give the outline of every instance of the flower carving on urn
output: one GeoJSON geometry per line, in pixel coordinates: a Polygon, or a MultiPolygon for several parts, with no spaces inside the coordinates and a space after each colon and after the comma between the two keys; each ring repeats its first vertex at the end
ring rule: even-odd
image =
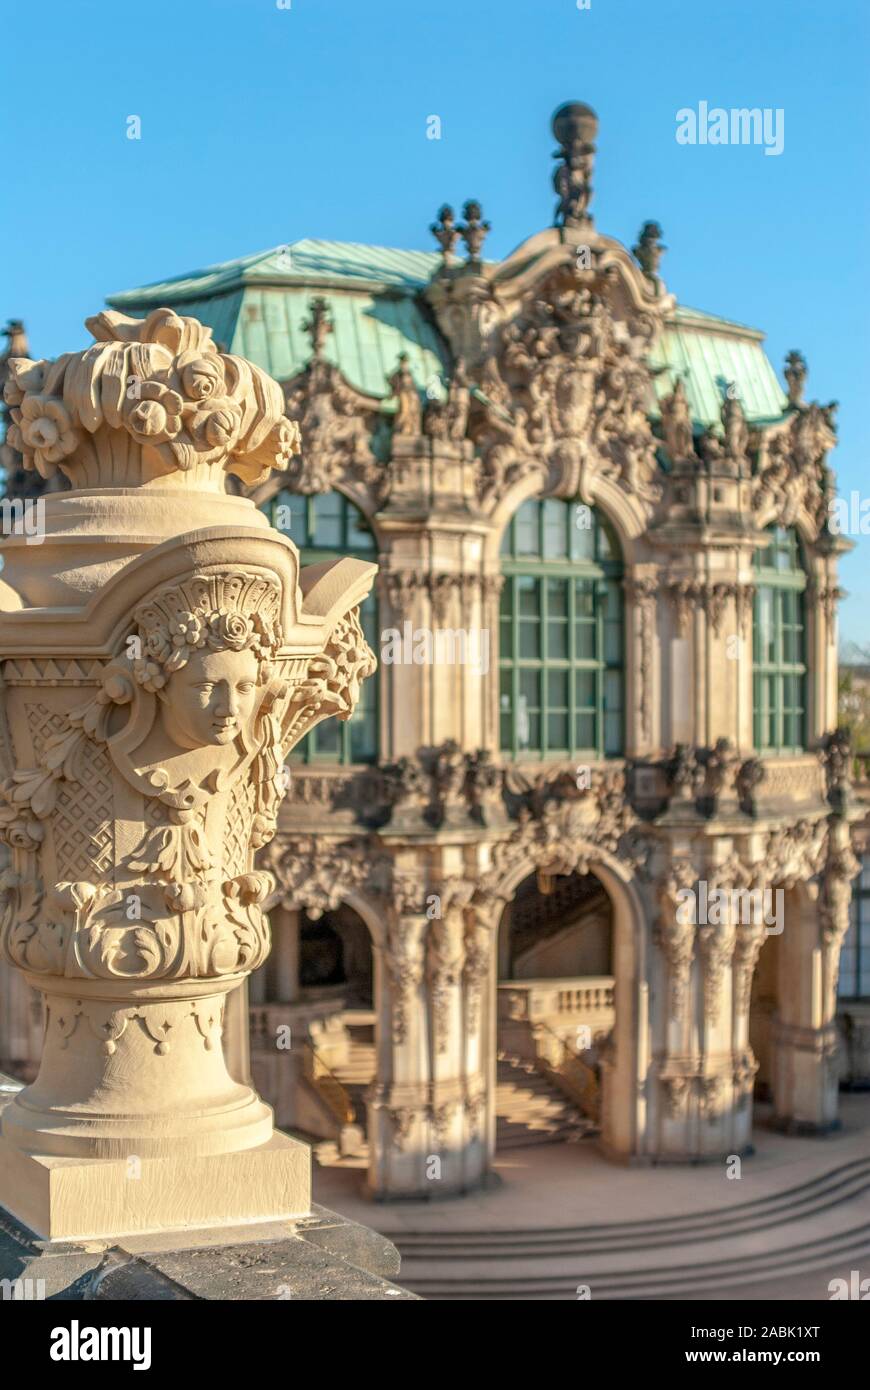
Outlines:
{"type": "Polygon", "coordinates": [[[98,344],[81,354],[66,354],[53,363],[11,358],[4,396],[11,413],[10,443],[23,454],[24,468],[37,470],[46,478],[60,466],[74,487],[137,486],[173,471],[195,469],[205,478],[214,469],[234,473],[250,486],[265,480],[273,467],[283,467],[300,448],[298,426],[284,417],[282,390],[261,369],[235,356],[219,353],[207,328],[194,319],[181,317],[171,309],[159,308],[142,321],[108,310],[86,321],[98,344]],[[123,448],[118,431],[126,433],[130,442],[123,448]]]}

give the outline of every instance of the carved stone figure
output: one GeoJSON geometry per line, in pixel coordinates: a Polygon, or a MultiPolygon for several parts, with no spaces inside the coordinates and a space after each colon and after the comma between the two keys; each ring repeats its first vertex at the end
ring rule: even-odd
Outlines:
{"type": "Polygon", "coordinates": [[[389,379],[389,385],[397,403],[397,408],[393,426],[393,434],[399,436],[412,436],[421,434],[422,410],[420,396],[409,367],[407,354],[401,353],[398,368],[389,379]]]}
{"type": "Polygon", "coordinates": [[[271,1112],[249,1087],[229,1079],[220,1043],[225,995],[266,958],[270,940],[262,905],[274,886],[270,873],[254,869],[253,854],[272,837],[285,783],[281,768],[292,744],[327,714],[348,718],[374,661],[359,628],[358,606],[372,584],[375,566],[345,558],[305,579],[294,547],[246,500],[221,493],[218,479],[228,469],[253,484],[298,451],[298,429],[284,417],[281,388],[248,362],[218,353],[201,324],[160,308],[142,321],[104,313],[89,321],[98,343],[54,363],[10,362],[10,392],[21,448],[44,476],[60,467],[77,487],[46,499],[46,538],[35,560],[9,539],[0,591],[4,700],[0,730],[6,761],[0,792],[0,830],[12,858],[3,876],[0,951],[46,997],[46,1040],[38,1079],[4,1107],[0,1143],[0,1201],[39,1234],[57,1238],[253,1219],[309,1209],[308,1156],[303,1147],[273,1132],[271,1112]],[[130,1155],[139,1166],[136,1183],[127,1180],[130,1155]]]}
{"type": "Polygon", "coordinates": [[[555,157],[562,161],[554,173],[553,181],[559,200],[556,211],[556,220],[566,226],[579,226],[586,220],[593,190],[591,185],[598,120],[594,110],[582,103],[567,103],[555,113],[552,123],[553,133],[560,146],[555,157]]]}
{"type": "Polygon", "coordinates": [[[676,461],[695,457],[691,416],[683,381],[680,376],[676,382],[672,393],[661,401],[662,426],[667,450],[671,459],[676,461]]]}
{"type": "Polygon", "coordinates": [[[321,296],[310,302],[308,319],[303,326],[312,340],[312,358],[307,367],[286,386],[286,408],[289,418],[299,424],[302,456],[287,463],[287,485],[291,490],[303,493],[318,493],[330,490],[338,479],[349,476],[369,486],[376,496],[383,493],[387,481],[372,452],[371,443],[379,402],[354,390],[345,380],[337,367],[323,358],[323,348],[332,327],[326,302],[321,296]]]}
{"type": "Polygon", "coordinates": [[[647,221],[643,226],[640,233],[638,242],[632,249],[645,274],[656,279],[661,258],[667,248],[662,243],[662,229],[656,221],[647,221]]]}
{"type": "Polygon", "coordinates": [[[448,390],[447,413],[447,435],[452,440],[458,442],[465,438],[471,396],[470,385],[466,369],[464,359],[460,356],[455,364],[448,390]]]}
{"type": "Polygon", "coordinates": [[[787,355],[784,373],[788,386],[788,397],[789,405],[796,408],[803,406],[803,391],[808,372],[806,360],[798,350],[792,350],[787,355]]]}

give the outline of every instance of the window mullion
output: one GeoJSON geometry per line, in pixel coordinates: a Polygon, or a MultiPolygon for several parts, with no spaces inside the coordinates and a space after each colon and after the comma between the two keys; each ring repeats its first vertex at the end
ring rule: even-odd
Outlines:
{"type": "Polygon", "coordinates": [[[576,612],[576,580],[572,575],[566,581],[568,589],[568,600],[567,607],[569,629],[568,636],[568,653],[569,663],[568,686],[569,727],[568,744],[573,756],[577,751],[576,729],[577,725],[576,704],[576,645],[575,634],[576,612]]]}
{"type": "Polygon", "coordinates": [[[600,590],[599,582],[596,578],[593,582],[593,604],[595,643],[594,653],[596,664],[596,711],[595,746],[599,757],[603,756],[604,700],[604,677],[603,656],[604,652],[603,633],[603,607],[600,590]]]}
{"type": "Polygon", "coordinates": [[[515,575],[511,577],[511,644],[512,658],[511,691],[512,746],[514,759],[518,756],[519,748],[518,730],[519,726],[520,675],[519,654],[519,636],[520,630],[519,607],[519,576],[515,575]]]}
{"type": "MultiPolygon", "coordinates": [[[[542,758],[546,758],[548,743],[549,680],[548,669],[548,619],[549,613],[548,590],[548,576],[542,575],[538,581],[538,604],[540,629],[539,634],[539,673],[540,725],[540,751],[542,758]]],[[[543,515],[543,506],[540,513],[543,515]]]]}

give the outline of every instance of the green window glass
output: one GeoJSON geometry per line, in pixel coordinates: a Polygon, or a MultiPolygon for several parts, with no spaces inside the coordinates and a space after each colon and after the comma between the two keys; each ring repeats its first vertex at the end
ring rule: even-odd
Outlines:
{"type": "Polygon", "coordinates": [[[860,875],[853,882],[850,925],[843,942],[839,968],[838,992],[840,997],[846,999],[870,999],[870,855],[864,855],[860,875]]]}
{"type": "Polygon", "coordinates": [[[623,752],[624,685],[622,564],[615,538],[604,520],[592,509],[556,499],[531,499],[521,506],[506,529],[501,548],[503,579],[499,630],[500,692],[500,741],[503,752],[515,758],[615,757],[623,752]]]}
{"type": "Polygon", "coordinates": [[[753,629],[753,694],[754,744],[758,753],[802,752],[806,745],[807,682],[805,616],[806,575],[802,563],[798,537],[793,529],[769,527],[767,544],[756,550],[754,562],[756,590],[753,629]]]}
{"type": "MultiPolygon", "coordinates": [[[[365,559],[376,559],[376,542],[364,515],[339,492],[303,496],[281,491],[263,507],[272,523],[290,537],[299,548],[302,565],[307,565],[347,555],[365,559]]],[[[359,702],[350,720],[343,722],[334,717],[325,720],[304,737],[290,755],[292,761],[352,764],[376,761],[378,753],[378,679],[376,675],[362,683],[359,702]]],[[[378,614],[376,596],[372,593],[362,603],[360,613],[361,624],[369,645],[378,652],[378,614]]]]}

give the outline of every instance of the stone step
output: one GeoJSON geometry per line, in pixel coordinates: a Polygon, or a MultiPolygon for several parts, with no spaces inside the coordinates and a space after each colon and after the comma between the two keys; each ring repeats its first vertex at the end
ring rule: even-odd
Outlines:
{"type": "Polygon", "coordinates": [[[593,1297],[628,1299],[672,1298],[831,1268],[839,1260],[870,1259],[870,1157],[855,1160],[792,1189],[733,1207],[649,1221],[580,1228],[400,1234],[404,1282],[428,1298],[475,1299],[575,1299],[580,1284],[589,1284],[593,1297]]]}
{"type": "Polygon", "coordinates": [[[576,1300],[581,1285],[588,1285],[594,1299],[649,1300],[689,1298],[700,1293],[736,1286],[742,1289],[751,1284],[779,1277],[792,1278],[818,1270],[859,1266],[870,1257],[870,1222],[858,1229],[850,1228],[834,1237],[811,1242],[769,1255],[750,1259],[743,1255],[704,1266],[686,1265],[639,1276],[630,1270],[595,1273],[577,1268],[543,1276],[518,1264],[515,1274],[493,1279],[471,1270],[456,1271],[447,1278],[418,1273],[418,1262],[405,1254],[401,1238],[396,1241],[402,1255],[402,1277],[404,1285],[427,1299],[490,1301],[511,1300],[576,1300]]]}
{"type": "Polygon", "coordinates": [[[498,1054],[495,1095],[496,1127],[496,1147],[501,1150],[514,1149],[533,1144],[574,1141],[590,1132],[593,1126],[537,1069],[531,1061],[500,1050],[498,1054]]]}
{"type": "Polygon", "coordinates": [[[850,1161],[791,1188],[769,1196],[723,1208],[635,1222],[621,1222],[573,1227],[470,1232],[454,1231],[408,1233],[404,1238],[412,1246],[433,1256],[457,1250],[471,1240],[475,1250],[496,1254],[504,1248],[522,1248],[528,1253],[547,1254],[558,1248],[580,1256],[624,1250],[633,1252],[646,1247],[658,1248],[694,1241],[706,1241],[727,1222],[732,1234],[759,1230],[784,1222],[790,1222],[847,1202],[870,1189],[870,1155],[850,1161]]]}

